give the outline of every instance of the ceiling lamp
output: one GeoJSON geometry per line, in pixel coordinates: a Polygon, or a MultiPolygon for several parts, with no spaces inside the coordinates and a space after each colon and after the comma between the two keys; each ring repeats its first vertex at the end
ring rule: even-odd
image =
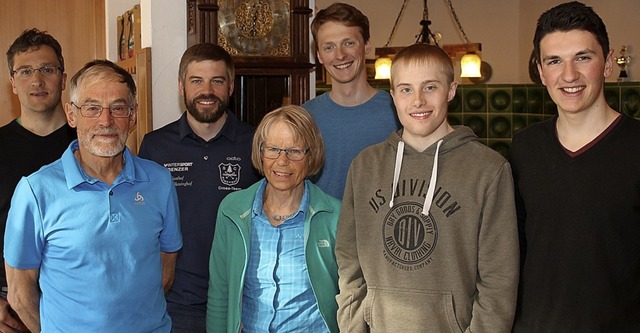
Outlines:
{"type": "Polygon", "coordinates": [[[390,77],[390,70],[392,62],[392,61],[389,57],[385,56],[377,59],[374,66],[375,68],[375,78],[376,80],[381,79],[389,79],[390,77]]]}
{"type": "Polygon", "coordinates": [[[482,62],[480,57],[474,52],[468,52],[462,57],[460,62],[461,64],[461,77],[474,78],[478,78],[482,76],[481,71],[481,66],[482,62]]]}
{"type": "MultiPolygon", "coordinates": [[[[457,27],[465,41],[465,44],[447,44],[440,46],[437,42],[442,38],[439,33],[433,34],[429,27],[430,24],[427,0],[424,0],[423,14],[423,18],[420,23],[422,26],[422,30],[417,36],[416,43],[425,43],[441,47],[453,60],[458,59],[460,54],[464,54],[460,60],[461,68],[461,77],[476,78],[482,78],[480,82],[485,82],[490,77],[484,77],[480,67],[489,67],[488,63],[483,63],[480,57],[481,47],[481,43],[471,43],[465,33],[457,16],[451,0],[446,0],[449,7],[450,12],[456,23],[457,27]]],[[[388,40],[384,47],[375,49],[377,59],[375,65],[375,79],[388,79],[390,74],[387,68],[389,68],[394,55],[404,47],[388,47],[398,25],[398,23],[406,7],[408,0],[404,0],[388,40]]]]}
{"type": "MultiPolygon", "coordinates": [[[[464,39],[468,48],[465,55],[461,58],[460,62],[461,66],[461,77],[476,78],[482,77],[481,70],[482,61],[478,53],[471,49],[472,44],[469,40],[462,26],[454,8],[451,0],[447,0],[449,7],[450,12],[454,19],[456,23],[458,28],[464,39]]],[[[424,0],[425,7],[427,0],[424,0]]]]}
{"type": "Polygon", "coordinates": [[[378,58],[376,60],[374,65],[375,71],[375,75],[374,79],[390,79],[390,69],[392,62],[391,57],[397,53],[401,48],[392,48],[388,47],[389,43],[390,43],[397,28],[400,19],[406,7],[408,0],[403,0],[403,2],[400,10],[394,24],[389,37],[383,48],[376,48],[375,53],[378,58]]]}

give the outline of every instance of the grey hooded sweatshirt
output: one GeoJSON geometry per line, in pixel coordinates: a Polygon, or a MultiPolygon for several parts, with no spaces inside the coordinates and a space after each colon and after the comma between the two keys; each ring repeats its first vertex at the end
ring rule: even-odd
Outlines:
{"type": "Polygon", "coordinates": [[[341,332],[488,332],[493,333],[510,332],[515,310],[519,265],[517,226],[510,165],[501,155],[478,142],[475,134],[468,127],[460,126],[423,152],[418,152],[400,140],[402,131],[394,132],[383,142],[366,148],[354,160],[349,170],[337,232],[336,253],[339,270],[338,321],[341,332]]]}

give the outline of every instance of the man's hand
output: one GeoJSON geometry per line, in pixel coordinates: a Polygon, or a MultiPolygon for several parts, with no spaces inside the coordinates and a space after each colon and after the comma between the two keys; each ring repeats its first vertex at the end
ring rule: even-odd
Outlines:
{"type": "Polygon", "coordinates": [[[7,301],[0,297],[0,333],[15,333],[17,329],[20,332],[30,332],[24,324],[19,319],[14,311],[12,311],[7,301]]]}

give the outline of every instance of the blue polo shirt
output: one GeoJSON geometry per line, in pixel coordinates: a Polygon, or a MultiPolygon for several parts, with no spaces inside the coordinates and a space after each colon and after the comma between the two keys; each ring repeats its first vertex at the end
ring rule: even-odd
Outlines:
{"type": "Polygon", "coordinates": [[[251,147],[254,130],[249,124],[240,121],[228,110],[228,116],[225,123],[216,137],[206,142],[193,132],[186,119],[186,112],[176,121],[145,135],[138,156],[155,161],[170,171],[177,190],[180,209],[180,218],[184,244],[178,257],[174,282],[167,298],[169,314],[205,317],[206,311],[207,296],[209,277],[209,259],[219,204],[228,193],[249,187],[259,179],[251,165],[251,147]]]}
{"type": "Polygon", "coordinates": [[[79,147],[76,139],[58,160],[27,177],[23,177],[16,187],[8,217],[4,249],[6,263],[17,269],[39,269],[41,327],[43,332],[98,331],[108,328],[111,332],[169,332],[171,324],[163,294],[161,252],[174,252],[180,249],[182,242],[178,219],[179,212],[176,193],[169,173],[157,164],[133,156],[125,148],[123,169],[111,186],[89,176],[81,168],[73,154],[79,147]]]}

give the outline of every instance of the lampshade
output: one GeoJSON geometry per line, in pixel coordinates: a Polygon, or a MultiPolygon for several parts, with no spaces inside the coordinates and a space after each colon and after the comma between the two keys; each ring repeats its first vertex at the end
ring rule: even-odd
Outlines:
{"type": "Polygon", "coordinates": [[[481,57],[474,52],[470,52],[466,54],[461,58],[461,77],[481,77],[481,57]]]}
{"type": "Polygon", "coordinates": [[[374,65],[375,69],[375,79],[389,79],[390,77],[390,69],[392,62],[390,58],[386,57],[381,57],[376,60],[374,65]]]}

